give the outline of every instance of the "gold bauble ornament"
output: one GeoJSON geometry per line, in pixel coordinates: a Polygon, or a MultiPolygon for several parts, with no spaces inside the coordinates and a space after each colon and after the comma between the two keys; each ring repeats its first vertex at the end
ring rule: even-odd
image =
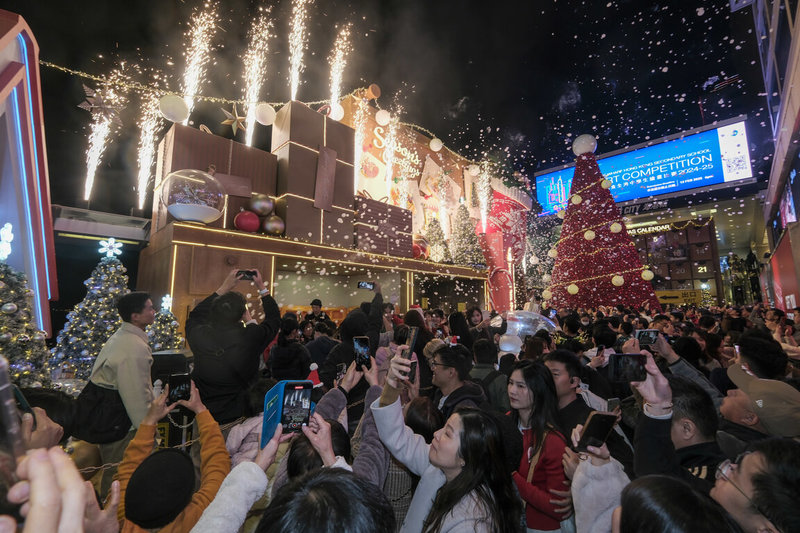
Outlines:
{"type": "Polygon", "coordinates": [[[564,219],[566,214],[565,210],[561,210],[557,212],[557,216],[558,218],[563,220],[564,219]]]}
{"type": "Polygon", "coordinates": [[[571,284],[567,287],[567,292],[572,295],[578,294],[579,288],[575,283],[571,284]]]}
{"type": "Polygon", "coordinates": [[[576,194],[572,196],[571,199],[572,204],[577,205],[581,203],[582,202],[582,198],[580,195],[576,194]]]}
{"type": "Polygon", "coordinates": [[[557,256],[557,251],[555,248],[548,250],[548,256],[551,258],[556,258],[557,256]]]}
{"type": "Polygon", "coordinates": [[[623,285],[625,281],[622,275],[616,275],[614,276],[613,276],[611,281],[613,285],[619,287],[623,285]]]}
{"type": "Polygon", "coordinates": [[[646,269],[642,271],[641,276],[643,280],[649,281],[653,279],[654,278],[654,274],[651,270],[647,269],[646,269]]]}
{"type": "Polygon", "coordinates": [[[545,289],[542,293],[542,295],[543,299],[548,300],[552,298],[552,293],[549,289],[545,289]]]}
{"type": "Polygon", "coordinates": [[[613,233],[617,233],[621,232],[622,228],[621,224],[617,222],[615,222],[610,225],[610,231],[613,233]]]}
{"type": "Polygon", "coordinates": [[[601,187],[604,189],[608,189],[612,186],[612,182],[611,181],[607,179],[603,179],[601,182],[601,187]]]}
{"type": "Polygon", "coordinates": [[[584,238],[589,241],[594,240],[596,236],[596,233],[592,230],[587,230],[584,234],[584,238]]]}

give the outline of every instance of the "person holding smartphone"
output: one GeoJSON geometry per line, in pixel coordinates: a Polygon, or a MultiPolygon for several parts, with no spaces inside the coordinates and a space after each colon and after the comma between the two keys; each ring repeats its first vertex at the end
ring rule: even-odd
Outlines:
{"type": "Polygon", "coordinates": [[[280,312],[277,304],[267,289],[259,271],[255,269],[252,281],[258,290],[265,315],[263,322],[259,324],[252,318],[244,295],[232,289],[241,281],[242,275],[240,269],[232,269],[217,290],[198,304],[189,314],[186,324],[186,337],[194,356],[194,369],[192,377],[204,401],[215,420],[224,425],[243,416],[252,415],[244,391],[257,379],[260,355],[268,343],[277,335],[280,324],[280,312]]]}
{"type": "MultiPolygon", "coordinates": [[[[356,360],[355,337],[366,337],[369,350],[368,356],[374,357],[377,351],[382,323],[383,297],[381,293],[381,286],[379,282],[373,282],[374,298],[364,306],[368,308],[368,314],[359,308],[352,311],[345,317],[340,327],[341,343],[333,347],[328,356],[318,370],[318,375],[327,391],[334,388],[334,381],[337,375],[339,364],[344,363],[347,367],[356,360]]],[[[364,410],[363,400],[369,387],[365,380],[360,380],[349,392],[347,396],[349,432],[352,436],[364,410]]]]}

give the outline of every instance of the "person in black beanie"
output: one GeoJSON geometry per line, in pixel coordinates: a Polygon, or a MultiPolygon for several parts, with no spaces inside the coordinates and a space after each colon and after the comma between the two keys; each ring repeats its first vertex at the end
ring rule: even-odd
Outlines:
{"type": "Polygon", "coordinates": [[[277,343],[270,352],[269,364],[272,378],[276,380],[302,380],[306,379],[310,371],[311,358],[307,348],[299,342],[300,334],[298,322],[292,317],[282,319],[277,343]]]}

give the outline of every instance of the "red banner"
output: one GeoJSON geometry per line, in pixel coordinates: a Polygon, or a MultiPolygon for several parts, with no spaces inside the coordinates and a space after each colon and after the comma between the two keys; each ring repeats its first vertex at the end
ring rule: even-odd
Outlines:
{"type": "Polygon", "coordinates": [[[524,254],[527,208],[515,200],[495,190],[493,194],[492,206],[485,229],[485,234],[503,233],[503,247],[511,250],[515,264],[521,262],[524,254]]]}

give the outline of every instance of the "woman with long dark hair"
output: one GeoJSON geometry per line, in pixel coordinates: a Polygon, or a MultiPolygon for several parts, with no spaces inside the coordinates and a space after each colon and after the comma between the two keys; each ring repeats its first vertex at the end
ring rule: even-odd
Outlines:
{"type": "Polygon", "coordinates": [[[528,532],[549,531],[559,531],[562,517],[551,502],[553,498],[551,490],[565,490],[565,475],[562,463],[566,440],[558,428],[557,419],[558,402],[554,381],[548,368],[539,361],[522,360],[515,365],[508,382],[508,392],[512,418],[523,435],[523,452],[518,471],[513,473],[513,479],[526,506],[526,523],[528,532]]]}
{"type": "Polygon", "coordinates": [[[464,345],[471,353],[473,342],[473,337],[464,314],[460,312],[454,312],[449,315],[448,320],[450,334],[457,337],[457,343],[464,345]]]}
{"type": "Polygon", "coordinates": [[[429,445],[420,435],[415,435],[403,421],[399,398],[399,389],[407,380],[411,361],[396,356],[392,361],[381,398],[371,406],[380,438],[391,454],[421,478],[401,530],[409,532],[441,533],[463,531],[517,533],[520,511],[507,471],[502,435],[498,422],[488,413],[472,408],[461,408],[451,415],[443,428],[435,432],[433,440],[429,445]]]}

